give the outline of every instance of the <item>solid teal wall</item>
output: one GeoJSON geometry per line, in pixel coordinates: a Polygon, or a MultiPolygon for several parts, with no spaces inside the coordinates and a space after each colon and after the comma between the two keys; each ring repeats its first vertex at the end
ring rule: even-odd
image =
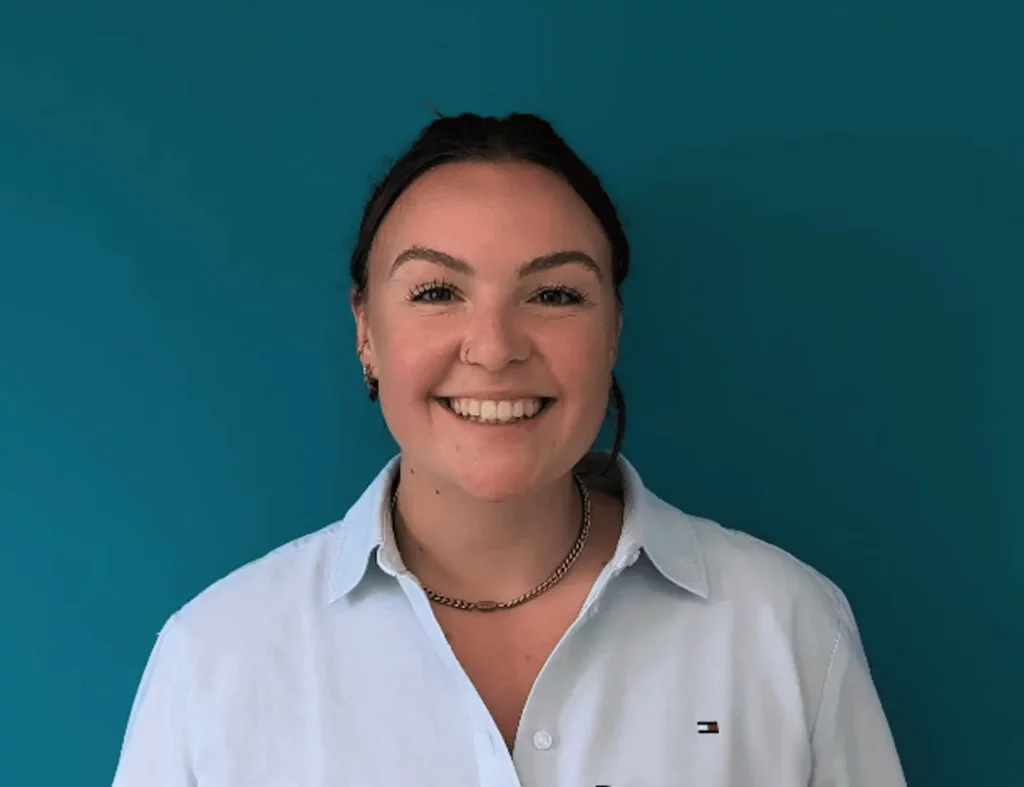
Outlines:
{"type": "Polygon", "coordinates": [[[346,303],[346,254],[370,181],[430,118],[425,101],[444,112],[533,110],[548,115],[603,176],[626,217],[635,249],[620,370],[632,417],[626,452],[656,491],[683,508],[776,542],[834,578],[851,597],[911,784],[951,787],[1015,784],[1022,771],[1024,451],[1021,296],[1024,291],[1024,67],[1020,3],[859,0],[708,2],[412,2],[61,3],[8,0],[0,10],[0,784],[108,785],[140,670],[164,618],[217,577],[279,544],[338,518],[394,448],[362,389],[346,303]]]}

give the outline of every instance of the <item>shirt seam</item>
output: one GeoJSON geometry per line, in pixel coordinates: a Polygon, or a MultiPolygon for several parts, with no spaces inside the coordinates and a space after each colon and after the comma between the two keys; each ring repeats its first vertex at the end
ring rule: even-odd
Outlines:
{"type": "Polygon", "coordinates": [[[816,738],[821,714],[829,683],[831,679],[842,634],[841,617],[842,603],[836,588],[834,584],[830,589],[836,605],[836,632],[827,665],[825,675],[819,695],[818,705],[811,728],[811,739],[816,738]]]}

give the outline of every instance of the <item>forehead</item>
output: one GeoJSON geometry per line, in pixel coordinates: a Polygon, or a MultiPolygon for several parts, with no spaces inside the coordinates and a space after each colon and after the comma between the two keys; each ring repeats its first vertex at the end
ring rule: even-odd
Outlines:
{"type": "Polygon", "coordinates": [[[383,221],[374,244],[375,256],[392,258],[410,245],[420,245],[438,249],[476,264],[504,261],[516,264],[540,255],[570,249],[588,252],[603,264],[609,264],[610,248],[600,224],[581,197],[562,178],[540,166],[519,162],[460,162],[436,167],[419,178],[402,194],[383,221]]]}

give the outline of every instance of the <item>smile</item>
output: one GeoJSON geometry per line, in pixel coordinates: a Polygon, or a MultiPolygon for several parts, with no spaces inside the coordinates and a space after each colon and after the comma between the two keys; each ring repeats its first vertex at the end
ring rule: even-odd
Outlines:
{"type": "Polygon", "coordinates": [[[468,398],[437,398],[438,402],[461,419],[473,422],[491,424],[508,424],[531,420],[546,410],[556,400],[545,397],[532,397],[509,400],[492,400],[468,398]]]}

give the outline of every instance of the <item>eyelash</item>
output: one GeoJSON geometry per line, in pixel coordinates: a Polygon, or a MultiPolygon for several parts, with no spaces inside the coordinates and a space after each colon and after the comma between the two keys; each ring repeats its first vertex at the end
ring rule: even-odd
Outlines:
{"type": "MultiPolygon", "coordinates": [[[[412,302],[432,304],[447,303],[451,301],[435,299],[431,294],[446,293],[451,297],[457,293],[455,286],[442,280],[434,280],[416,286],[410,292],[407,299],[412,302]]],[[[549,293],[557,293],[570,299],[567,303],[543,304],[550,306],[572,306],[581,305],[587,302],[586,296],[575,288],[565,285],[557,285],[540,288],[532,297],[536,297],[549,293]]]]}

